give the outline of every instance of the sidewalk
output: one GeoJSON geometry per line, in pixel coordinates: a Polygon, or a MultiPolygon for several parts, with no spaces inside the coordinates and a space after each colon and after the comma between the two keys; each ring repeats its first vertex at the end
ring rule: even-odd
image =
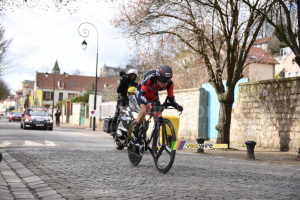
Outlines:
{"type": "Polygon", "coordinates": [[[65,123],[60,123],[60,126],[56,126],[55,122],[54,125],[53,123],[54,128],[61,128],[76,129],[91,129],[91,130],[93,129],[85,126],[83,126],[76,125],[65,123]]]}
{"type": "MultiPolygon", "coordinates": [[[[261,148],[256,147],[254,150],[255,160],[252,161],[259,162],[267,162],[281,164],[295,165],[299,165],[300,167],[300,159],[297,157],[299,154],[295,152],[289,152],[271,151],[265,150],[261,148]]],[[[242,148],[232,149],[205,149],[204,151],[204,155],[219,156],[230,158],[240,159],[244,160],[248,160],[247,155],[247,150],[248,149],[240,147],[242,148]]],[[[184,152],[197,152],[197,150],[186,149],[184,152]]],[[[197,153],[200,154],[201,157],[201,153],[197,153]]]]}
{"type": "MultiPolygon", "coordinates": [[[[255,155],[255,162],[268,162],[282,164],[296,165],[300,165],[300,159],[297,157],[299,154],[295,152],[284,152],[267,150],[262,148],[255,147],[254,153],[255,155]]],[[[189,153],[194,153],[199,154],[199,156],[204,155],[219,156],[238,159],[247,160],[247,149],[246,147],[242,147],[229,149],[204,149],[204,154],[198,153],[197,153],[197,149],[188,149],[185,144],[183,149],[178,151],[178,152],[189,153]]],[[[92,128],[74,125],[70,124],[62,123],[61,126],[57,127],[55,125],[55,128],[82,129],[82,132],[87,133],[93,133],[106,134],[108,133],[103,132],[102,128],[97,128],[94,132],[92,128]]],[[[187,144],[197,143],[197,141],[192,140],[187,140],[183,139],[178,141],[186,141],[186,145],[187,144]]],[[[208,141],[207,141],[207,143],[213,143],[208,141]]]]}

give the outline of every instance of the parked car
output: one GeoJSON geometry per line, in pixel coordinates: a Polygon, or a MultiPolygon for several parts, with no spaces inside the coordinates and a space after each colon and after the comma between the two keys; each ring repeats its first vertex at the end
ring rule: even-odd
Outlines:
{"type": "Polygon", "coordinates": [[[4,112],[0,112],[0,116],[5,116],[4,112]]]}
{"type": "Polygon", "coordinates": [[[19,111],[12,111],[14,112],[10,112],[8,118],[9,122],[14,121],[21,121],[22,115],[23,112],[19,111]]]}
{"type": "Polygon", "coordinates": [[[49,114],[46,109],[38,108],[28,108],[24,113],[22,116],[21,125],[20,123],[20,128],[26,129],[27,128],[41,128],[51,130],[53,130],[53,120],[51,116],[49,114]]]}

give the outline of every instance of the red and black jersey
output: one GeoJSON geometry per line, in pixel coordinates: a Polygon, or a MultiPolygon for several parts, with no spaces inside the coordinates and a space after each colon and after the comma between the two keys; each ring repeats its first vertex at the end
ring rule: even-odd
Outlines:
{"type": "MultiPolygon", "coordinates": [[[[161,88],[160,88],[157,83],[156,70],[151,70],[143,76],[142,80],[139,83],[136,90],[136,97],[138,101],[146,105],[147,105],[152,102],[155,101],[159,100],[158,93],[158,91],[165,90],[161,88]]],[[[169,98],[173,98],[174,96],[173,91],[174,85],[172,80],[170,80],[167,85],[166,89],[168,92],[168,96],[169,98]]]]}

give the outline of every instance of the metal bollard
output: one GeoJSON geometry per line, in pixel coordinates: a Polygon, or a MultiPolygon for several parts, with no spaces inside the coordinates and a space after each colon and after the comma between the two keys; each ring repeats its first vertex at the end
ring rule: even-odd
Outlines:
{"type": "Polygon", "coordinates": [[[2,153],[0,153],[0,164],[2,160],[2,153]]]}
{"type": "Polygon", "coordinates": [[[199,144],[199,148],[197,150],[198,153],[204,153],[204,149],[202,148],[200,148],[200,144],[204,144],[205,139],[200,137],[199,137],[196,139],[198,144],[199,144]]]}
{"type": "Polygon", "coordinates": [[[248,141],[244,143],[247,145],[247,155],[248,159],[255,159],[254,150],[256,143],[255,141],[248,141]]]}

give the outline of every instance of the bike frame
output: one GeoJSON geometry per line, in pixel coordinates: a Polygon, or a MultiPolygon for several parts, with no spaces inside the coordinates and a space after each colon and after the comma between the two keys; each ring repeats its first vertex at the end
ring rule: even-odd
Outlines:
{"type": "MultiPolygon", "coordinates": [[[[160,122],[161,124],[163,119],[165,119],[161,116],[158,116],[152,128],[152,130],[149,137],[147,138],[146,136],[146,150],[149,150],[152,154],[152,148],[149,147],[149,145],[151,141],[152,140],[155,133],[155,132],[159,132],[158,127],[160,127],[160,122]]],[[[145,130],[144,132],[145,136],[149,127],[149,124],[148,124],[148,128],[145,126],[147,126],[146,123],[148,123],[149,123],[152,116],[148,120],[144,120],[143,127],[144,125],[144,130],[145,130]]],[[[164,145],[165,143],[165,137],[162,138],[162,141],[164,145]]],[[[161,153],[162,149],[161,149],[159,153],[161,153]]],[[[170,148],[169,151],[171,151],[170,148]]],[[[153,157],[153,154],[152,155],[153,157]]]]}

